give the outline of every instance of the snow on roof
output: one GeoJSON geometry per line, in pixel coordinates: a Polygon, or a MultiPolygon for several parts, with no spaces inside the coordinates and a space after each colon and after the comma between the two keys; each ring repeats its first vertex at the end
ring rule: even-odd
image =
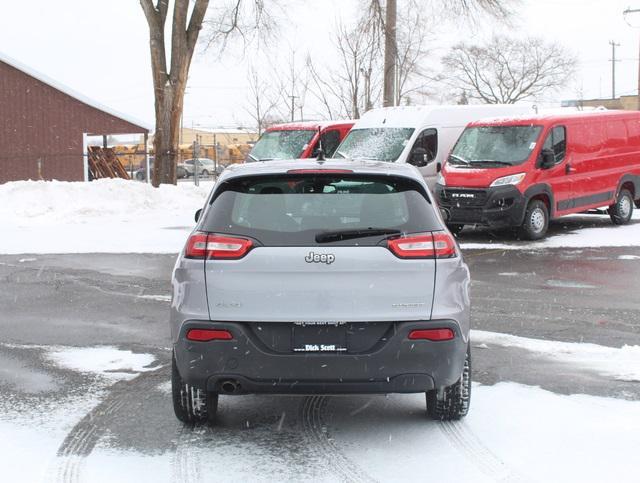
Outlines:
{"type": "Polygon", "coordinates": [[[298,129],[314,129],[314,130],[319,128],[324,129],[324,128],[339,125],[354,124],[355,120],[326,120],[324,121],[297,121],[286,123],[281,123],[270,126],[267,130],[298,129]]]}
{"type": "Polygon", "coordinates": [[[109,107],[99,103],[89,98],[67,86],[51,78],[12,58],[0,51],[0,61],[28,75],[73,98],[89,106],[109,114],[115,117],[150,131],[153,128],[149,124],[133,117],[116,111],[109,107]]]}

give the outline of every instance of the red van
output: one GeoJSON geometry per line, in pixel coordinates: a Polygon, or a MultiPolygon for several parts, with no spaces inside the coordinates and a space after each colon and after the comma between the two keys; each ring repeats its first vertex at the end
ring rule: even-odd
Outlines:
{"type": "Polygon", "coordinates": [[[469,123],[449,155],[436,185],[437,196],[448,217],[447,222],[453,231],[458,231],[467,224],[495,227],[519,227],[521,238],[538,239],[545,235],[550,220],[564,215],[607,207],[614,224],[625,224],[631,219],[635,199],[636,206],[640,206],[640,112],[608,111],[587,112],[508,119],[499,119],[469,123]]]}
{"type": "Polygon", "coordinates": [[[320,146],[319,140],[322,140],[322,147],[326,157],[331,157],[342,140],[350,130],[355,121],[298,122],[274,125],[266,129],[247,157],[246,162],[263,161],[277,159],[294,159],[316,157],[320,146]]]}

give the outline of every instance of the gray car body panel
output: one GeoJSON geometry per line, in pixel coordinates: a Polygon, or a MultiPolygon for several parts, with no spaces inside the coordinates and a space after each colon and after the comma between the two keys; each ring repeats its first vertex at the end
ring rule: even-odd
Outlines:
{"type": "MultiPolygon", "coordinates": [[[[240,260],[189,260],[181,253],[176,263],[172,280],[173,292],[170,321],[176,361],[180,374],[188,383],[215,390],[222,381],[230,378],[242,382],[246,392],[417,392],[454,383],[460,375],[469,338],[469,271],[460,254],[452,259],[400,259],[383,246],[334,246],[256,247],[240,260]],[[263,327],[278,323],[323,322],[368,323],[389,321],[391,331],[378,349],[364,354],[332,353],[304,353],[276,354],[256,340],[250,327],[258,323],[263,327]],[[235,341],[191,342],[185,336],[187,327],[230,327],[235,341]],[[440,327],[452,327],[457,336],[453,342],[408,341],[408,329],[440,327]],[[310,253],[334,255],[333,263],[307,263],[304,258],[310,253]]],[[[405,176],[421,184],[430,198],[444,232],[445,226],[421,173],[411,165],[374,162],[300,160],[264,162],[230,166],[221,174],[205,206],[204,211],[222,183],[235,177],[284,173],[293,169],[347,169],[359,174],[405,176]]]]}

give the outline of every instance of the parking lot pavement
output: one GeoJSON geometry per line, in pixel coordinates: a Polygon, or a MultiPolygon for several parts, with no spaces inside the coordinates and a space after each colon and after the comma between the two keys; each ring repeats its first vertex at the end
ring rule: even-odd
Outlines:
{"type": "MultiPolygon", "coordinates": [[[[52,460],[46,470],[57,481],[75,481],[64,476],[82,474],[91,481],[91,465],[81,468],[88,454],[103,472],[112,449],[146,455],[172,454],[170,463],[162,459],[158,471],[172,471],[174,481],[193,481],[193,472],[214,456],[233,466],[236,457],[261,455],[236,475],[240,479],[266,471],[273,476],[283,469],[302,468],[294,477],[321,478],[328,469],[324,452],[339,462],[330,471],[339,479],[368,480],[350,469],[349,453],[358,453],[350,441],[365,429],[361,413],[389,419],[383,430],[395,435],[395,424],[414,426],[425,401],[416,396],[325,398],[257,396],[221,397],[220,424],[214,431],[206,428],[185,429],[173,418],[169,389],[170,344],[167,318],[170,294],[169,279],[175,256],[132,254],[90,254],[86,255],[28,255],[0,256],[0,411],[11,415],[17,406],[21,414],[40,414],[44,400],[50,415],[52,460]],[[128,359],[139,356],[154,361],[143,367],[129,367],[128,359]],[[344,439],[341,446],[326,437],[327,426],[344,439]],[[79,368],[83,363],[102,367],[100,375],[79,368]],[[56,415],[64,413],[59,425],[55,427],[56,415]],[[236,449],[232,456],[225,450],[231,446],[236,449]]],[[[604,248],[598,249],[470,250],[465,253],[472,275],[473,329],[538,339],[594,344],[613,348],[640,344],[640,299],[634,295],[634,284],[640,274],[640,248],[604,248]]],[[[567,363],[515,345],[473,341],[474,380],[486,387],[502,382],[515,382],[562,394],[585,394],[640,401],[640,384],[584,365],[567,363]]],[[[459,442],[461,435],[448,435],[459,442]]],[[[472,435],[465,445],[478,439],[472,435]]]]}

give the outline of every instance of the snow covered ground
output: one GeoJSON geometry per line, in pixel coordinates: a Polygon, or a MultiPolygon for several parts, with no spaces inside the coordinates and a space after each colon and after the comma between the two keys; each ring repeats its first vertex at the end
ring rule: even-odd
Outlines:
{"type": "MultiPolygon", "coordinates": [[[[535,387],[505,382],[492,386],[474,385],[471,412],[462,422],[441,423],[428,420],[424,413],[424,395],[414,395],[271,398],[267,396],[221,397],[221,427],[184,429],[169,412],[167,380],[156,385],[156,400],[145,390],[145,404],[156,406],[158,400],[166,402],[156,420],[146,420],[147,427],[134,428],[142,421],[132,416],[128,420],[134,433],[144,434],[171,421],[170,429],[156,435],[168,449],[151,451],[113,444],[109,431],[99,425],[105,413],[113,410],[117,421],[134,409],[113,399],[104,412],[94,410],[118,380],[135,385],[135,378],[156,369],[155,356],[104,346],[81,348],[35,346],[54,365],[93,376],[90,388],[70,399],[50,400],[43,406],[29,407],[29,402],[0,401],[0,447],[3,481],[169,482],[206,481],[213,477],[216,481],[372,481],[426,481],[486,482],[497,481],[562,482],[637,482],[637,456],[640,452],[640,402],[582,395],[560,395],[535,387]],[[242,423],[244,411],[267,413],[260,424],[238,428],[224,422],[235,415],[242,423]],[[81,420],[87,421],[88,427],[77,440],[69,439],[81,420]],[[298,408],[288,409],[286,425],[283,407],[291,399],[298,408]],[[87,418],[87,414],[95,418],[95,426],[87,418]]],[[[638,366],[636,351],[630,358],[627,351],[588,344],[565,344],[477,331],[472,334],[474,344],[515,346],[540,353],[543,357],[558,357],[563,364],[585,366],[608,377],[617,377],[611,361],[638,366]]]]}
{"type": "MultiPolygon", "coordinates": [[[[188,234],[194,226],[194,213],[203,203],[212,186],[213,182],[203,182],[199,188],[188,182],[156,189],[145,183],[106,179],[88,183],[28,181],[11,182],[0,185],[0,225],[2,229],[0,240],[0,254],[55,253],[178,253],[182,248],[188,234]]],[[[598,217],[606,221],[601,226],[558,231],[540,242],[518,242],[505,233],[504,240],[461,236],[462,248],[529,249],[558,247],[640,246],[640,213],[636,212],[633,224],[617,227],[606,223],[607,217],[598,217]]],[[[567,220],[594,220],[593,216],[573,216],[567,220]]]]}
{"type": "Polygon", "coordinates": [[[3,228],[0,240],[0,254],[33,253],[176,253],[180,251],[194,225],[194,212],[201,207],[212,186],[212,182],[203,182],[198,188],[190,183],[181,183],[176,186],[166,185],[156,189],[147,184],[117,179],[103,179],[91,183],[69,182],[18,181],[0,185],[0,224],[3,228]]]}

